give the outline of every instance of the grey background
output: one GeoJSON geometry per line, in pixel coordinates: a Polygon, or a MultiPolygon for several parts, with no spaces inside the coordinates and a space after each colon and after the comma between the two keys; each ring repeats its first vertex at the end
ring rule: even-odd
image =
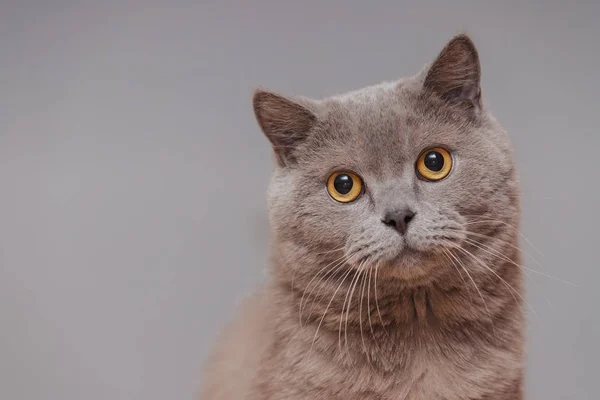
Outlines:
{"type": "MultiPolygon", "coordinates": [[[[598,185],[600,135],[598,130],[600,2],[490,2],[242,1],[138,1],[2,1],[0,12],[0,399],[191,399],[198,385],[201,367],[214,338],[239,301],[264,277],[267,254],[265,189],[272,166],[269,148],[254,120],[250,103],[251,89],[260,84],[286,93],[320,97],[415,73],[439,51],[450,35],[467,28],[479,47],[483,66],[483,97],[514,139],[524,192],[523,233],[540,252],[524,242],[522,247],[543,265],[545,273],[574,283],[577,287],[535,274],[528,281],[528,300],[538,316],[530,315],[528,399],[598,399],[600,321],[597,259],[600,192],[598,185]]],[[[527,267],[542,270],[533,261],[527,267]]]]}

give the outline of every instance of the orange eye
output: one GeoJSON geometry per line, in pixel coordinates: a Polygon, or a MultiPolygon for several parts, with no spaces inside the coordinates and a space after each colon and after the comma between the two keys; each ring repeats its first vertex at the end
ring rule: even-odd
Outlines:
{"type": "Polygon", "coordinates": [[[354,201],[363,193],[363,183],[361,178],[357,175],[351,172],[345,171],[339,171],[334,173],[328,178],[327,187],[329,193],[332,198],[338,202],[347,203],[354,201]]]}
{"type": "Polygon", "coordinates": [[[451,171],[453,162],[451,154],[445,149],[438,147],[428,149],[422,152],[417,161],[417,172],[425,179],[431,181],[438,181],[446,177],[451,171]]]}

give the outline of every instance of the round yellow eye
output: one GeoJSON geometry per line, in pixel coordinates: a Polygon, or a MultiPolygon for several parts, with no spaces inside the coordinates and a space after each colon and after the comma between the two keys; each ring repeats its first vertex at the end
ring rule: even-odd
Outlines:
{"type": "Polygon", "coordinates": [[[453,162],[451,154],[446,150],[439,147],[428,149],[422,152],[417,161],[417,171],[423,178],[432,181],[437,181],[446,177],[451,171],[453,162]]]}
{"type": "Polygon", "coordinates": [[[357,175],[351,172],[345,171],[339,171],[334,173],[328,178],[327,187],[329,193],[332,198],[338,202],[347,203],[355,200],[363,193],[363,183],[361,178],[357,175]]]}

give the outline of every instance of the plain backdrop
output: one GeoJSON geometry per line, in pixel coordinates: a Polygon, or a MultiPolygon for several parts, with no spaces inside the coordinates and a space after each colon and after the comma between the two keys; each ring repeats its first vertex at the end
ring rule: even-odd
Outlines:
{"type": "Polygon", "coordinates": [[[523,248],[529,256],[526,266],[541,273],[529,273],[527,298],[530,305],[527,399],[599,399],[600,322],[599,265],[600,146],[599,119],[600,2],[560,1],[326,1],[3,1],[0,5],[0,394],[2,400],[143,400],[191,399],[199,383],[201,367],[220,328],[232,316],[235,305],[265,277],[267,254],[266,187],[272,167],[271,152],[254,119],[251,107],[251,91],[259,85],[286,93],[322,97],[413,74],[434,57],[451,36],[466,29],[479,47],[483,70],[483,98],[513,137],[523,188],[523,248]]]}

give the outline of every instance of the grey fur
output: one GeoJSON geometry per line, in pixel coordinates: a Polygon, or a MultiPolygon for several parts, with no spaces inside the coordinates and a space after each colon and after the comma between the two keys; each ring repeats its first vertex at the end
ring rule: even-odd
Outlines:
{"type": "Polygon", "coordinates": [[[481,99],[479,58],[471,39],[461,34],[449,42],[432,65],[411,78],[381,84],[318,101],[301,98],[289,98],[261,89],[254,94],[254,109],[260,126],[272,145],[278,162],[270,184],[268,198],[272,231],[272,280],[259,294],[251,310],[262,333],[243,333],[248,326],[231,325],[210,362],[204,399],[467,399],[513,400],[522,398],[523,345],[522,284],[518,246],[519,208],[519,186],[508,136],[485,107],[481,99]],[[435,183],[418,178],[414,165],[422,150],[442,146],[452,152],[454,166],[448,177],[435,183]],[[367,191],[353,203],[338,203],[327,194],[326,183],[332,171],[350,170],[362,177],[367,191]],[[416,212],[404,236],[382,222],[386,212],[407,207],[416,212]],[[228,357],[228,348],[246,343],[247,363],[228,357]],[[227,388],[221,375],[228,370],[227,388]]]}

